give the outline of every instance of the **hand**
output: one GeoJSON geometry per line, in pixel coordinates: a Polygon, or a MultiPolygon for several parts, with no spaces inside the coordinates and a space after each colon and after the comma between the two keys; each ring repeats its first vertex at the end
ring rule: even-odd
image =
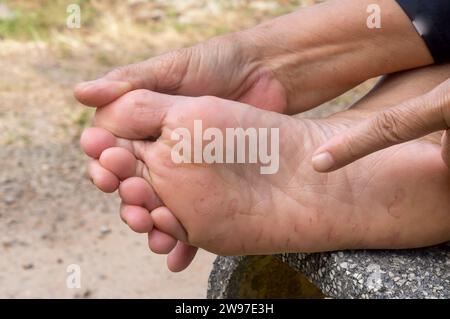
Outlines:
{"type": "Polygon", "coordinates": [[[175,95],[196,96],[210,95],[241,102],[272,111],[294,114],[308,110],[336,97],[368,79],[376,76],[434,63],[423,41],[399,6],[392,0],[376,0],[382,9],[383,28],[375,30],[366,27],[367,7],[375,0],[338,0],[309,7],[269,21],[247,30],[218,37],[192,47],[174,51],[142,62],[116,69],[99,80],[77,86],[75,96],[83,104],[94,106],[106,105],[131,90],[144,89],[175,95]]]}
{"type": "Polygon", "coordinates": [[[450,81],[449,79],[425,95],[406,101],[397,106],[385,110],[366,120],[345,132],[334,137],[316,151],[312,158],[313,165],[316,171],[327,172],[338,169],[369,154],[388,147],[416,139],[437,131],[446,130],[441,139],[442,151],[442,159],[450,169],[450,81]]]}
{"type": "Polygon", "coordinates": [[[137,63],[115,69],[99,80],[83,83],[75,87],[75,96],[83,104],[96,107],[108,104],[129,91],[137,89],[145,89],[174,95],[195,96],[210,95],[248,103],[261,108],[284,113],[287,103],[287,98],[284,86],[277,78],[272,70],[258,60],[250,47],[243,33],[237,33],[211,39],[195,46],[172,51],[168,53],[137,63]]]}

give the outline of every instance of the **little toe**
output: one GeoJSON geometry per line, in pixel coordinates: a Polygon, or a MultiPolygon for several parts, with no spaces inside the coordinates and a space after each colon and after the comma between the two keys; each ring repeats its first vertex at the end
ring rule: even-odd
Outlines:
{"type": "Polygon", "coordinates": [[[189,245],[180,241],[179,240],[176,246],[168,255],[167,260],[167,266],[170,271],[175,272],[179,272],[185,269],[190,265],[194,258],[198,250],[198,248],[189,245]]]}
{"type": "Polygon", "coordinates": [[[183,242],[187,242],[187,233],[182,225],[171,211],[166,207],[162,206],[153,210],[151,213],[152,218],[155,225],[158,229],[166,233],[183,242]]]}
{"type": "Polygon", "coordinates": [[[146,233],[151,232],[153,227],[153,223],[152,218],[149,211],[141,206],[127,205],[121,205],[120,215],[122,219],[132,230],[138,233],[146,233]]]}
{"type": "Polygon", "coordinates": [[[171,252],[175,247],[177,243],[177,240],[171,236],[160,231],[154,228],[151,232],[148,233],[148,243],[149,247],[154,253],[161,254],[167,254],[171,252]]]}
{"type": "Polygon", "coordinates": [[[140,177],[132,177],[125,180],[120,184],[119,189],[119,194],[125,204],[145,207],[147,210],[151,211],[158,207],[162,205],[161,201],[157,195],[154,191],[151,185],[144,179],[140,177]]]}
{"type": "Polygon", "coordinates": [[[114,174],[106,169],[96,160],[92,160],[89,164],[88,169],[88,174],[94,184],[98,188],[102,191],[106,193],[111,193],[115,191],[119,188],[120,181],[114,174]]]}
{"type": "Polygon", "coordinates": [[[123,148],[119,147],[112,147],[103,151],[99,159],[100,164],[105,168],[117,176],[121,180],[134,176],[136,172],[137,160],[133,154],[127,150],[123,148]]]}

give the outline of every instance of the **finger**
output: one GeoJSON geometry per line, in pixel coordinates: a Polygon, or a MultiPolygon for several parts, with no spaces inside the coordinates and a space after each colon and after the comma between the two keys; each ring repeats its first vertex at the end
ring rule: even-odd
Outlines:
{"type": "Polygon", "coordinates": [[[314,154],[312,160],[315,171],[324,172],[335,170],[369,154],[390,146],[412,140],[449,127],[450,119],[450,82],[446,82],[432,91],[420,97],[413,99],[382,112],[341,134],[334,137],[318,149],[314,154]]]}
{"type": "Polygon", "coordinates": [[[122,204],[121,206],[120,215],[122,219],[132,230],[138,233],[147,233],[153,230],[153,223],[152,218],[148,210],[140,206],[122,204]]]}
{"type": "Polygon", "coordinates": [[[94,184],[98,188],[102,191],[106,193],[112,193],[118,189],[120,183],[118,178],[112,173],[106,169],[101,166],[97,160],[90,160],[88,167],[88,174],[94,184]]]}
{"type": "Polygon", "coordinates": [[[85,105],[95,107],[99,107],[113,101],[127,92],[131,91],[133,87],[131,83],[123,81],[115,81],[104,79],[100,79],[93,81],[85,82],[77,85],[74,89],[74,97],[81,103],[85,105]]]}
{"type": "Polygon", "coordinates": [[[166,114],[171,106],[180,99],[180,97],[157,93],[145,90],[137,90],[128,93],[122,96],[112,103],[97,109],[95,116],[95,125],[103,128],[117,136],[128,139],[145,139],[159,137],[166,114]]]}
{"type": "Polygon", "coordinates": [[[450,138],[449,133],[450,135],[450,130],[447,130],[443,135],[442,141],[441,146],[442,144],[442,156],[444,163],[448,166],[446,167],[450,168],[450,138]]]}
{"type": "Polygon", "coordinates": [[[161,254],[167,254],[171,252],[175,247],[177,243],[177,240],[171,236],[168,235],[154,228],[148,235],[148,243],[149,247],[154,253],[161,254]]]}
{"type": "Polygon", "coordinates": [[[160,230],[166,233],[183,242],[187,242],[187,234],[182,225],[174,215],[166,206],[162,206],[155,209],[151,212],[152,218],[154,222],[156,227],[160,230]]]}
{"type": "Polygon", "coordinates": [[[189,245],[180,241],[179,240],[176,246],[169,254],[167,258],[167,265],[170,271],[175,272],[179,272],[185,269],[190,265],[196,254],[198,250],[198,248],[189,245]]]}
{"type": "Polygon", "coordinates": [[[129,91],[140,89],[144,89],[172,94],[176,94],[186,72],[185,72],[189,64],[190,54],[190,49],[184,49],[171,52],[137,63],[118,68],[110,72],[98,80],[82,83],[76,86],[74,92],[75,97],[83,104],[96,107],[103,106],[110,103],[129,91]]]}

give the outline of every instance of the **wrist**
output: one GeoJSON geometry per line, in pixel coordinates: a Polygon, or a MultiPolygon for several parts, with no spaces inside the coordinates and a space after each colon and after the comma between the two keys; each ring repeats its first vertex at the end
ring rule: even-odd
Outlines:
{"type": "Polygon", "coordinates": [[[268,21],[250,29],[238,33],[241,42],[249,56],[263,67],[269,67],[286,87],[292,107],[291,113],[306,110],[335,97],[341,94],[367,79],[381,75],[431,64],[433,60],[425,44],[406,15],[396,2],[391,0],[337,0],[305,8],[284,16],[268,21]],[[367,19],[370,14],[366,10],[370,4],[378,4],[381,15],[381,28],[370,29],[367,25],[367,19]]]}

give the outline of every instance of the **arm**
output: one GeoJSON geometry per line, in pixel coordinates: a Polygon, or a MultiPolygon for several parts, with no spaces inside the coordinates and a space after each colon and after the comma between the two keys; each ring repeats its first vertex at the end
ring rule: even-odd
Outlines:
{"type": "Polygon", "coordinates": [[[338,96],[367,79],[381,75],[432,64],[433,59],[424,41],[416,31],[409,18],[398,4],[393,0],[334,0],[300,10],[291,14],[269,21],[244,32],[245,36],[250,40],[255,50],[258,60],[268,62],[288,89],[292,108],[288,113],[298,113],[338,96]],[[368,7],[372,4],[377,4],[381,10],[381,29],[371,29],[367,27],[368,7]]]}
{"type": "Polygon", "coordinates": [[[210,95],[237,100],[260,107],[292,114],[308,110],[347,91],[365,80],[379,75],[417,67],[433,63],[433,59],[423,41],[404,12],[394,0],[335,0],[293,12],[246,30],[215,38],[190,48],[175,51],[115,70],[98,81],[78,86],[75,91],[76,97],[84,104],[98,106],[107,104],[128,91],[136,89],[147,89],[166,93],[193,96],[210,95]],[[380,6],[382,27],[378,29],[367,28],[368,6],[375,3],[380,6]]]}

